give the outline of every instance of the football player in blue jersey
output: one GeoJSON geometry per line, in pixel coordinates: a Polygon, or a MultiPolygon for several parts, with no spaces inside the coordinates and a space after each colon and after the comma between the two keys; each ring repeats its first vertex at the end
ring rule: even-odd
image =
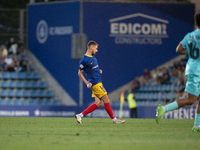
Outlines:
{"type": "MultiPolygon", "coordinates": [[[[189,58],[186,65],[185,74],[187,78],[187,81],[185,90],[188,94],[188,97],[186,98],[175,101],[169,104],[164,106],[160,105],[157,107],[156,114],[156,122],[159,123],[159,121],[165,114],[165,112],[171,111],[185,106],[194,104],[200,94],[200,13],[197,13],[194,17],[197,28],[196,30],[187,34],[179,44],[176,49],[176,52],[180,54],[187,55],[189,56],[189,58]]],[[[200,132],[200,108],[199,103],[198,101],[196,116],[195,114],[195,119],[194,126],[191,130],[195,132],[200,132]]]]}
{"type": "Polygon", "coordinates": [[[80,62],[78,74],[79,76],[86,85],[87,87],[92,89],[92,97],[96,98],[95,99],[95,103],[94,103],[81,113],[76,115],[75,117],[76,117],[78,123],[82,123],[82,117],[90,113],[96,109],[101,106],[102,100],[104,103],[104,105],[105,109],[110,117],[112,119],[113,123],[121,124],[125,122],[125,120],[121,120],[117,119],[116,118],[113,113],[107,93],[104,87],[103,86],[101,77],[102,71],[99,67],[97,60],[94,55],[98,52],[98,44],[94,41],[89,41],[89,42],[87,45],[87,51],[80,62]],[[88,77],[88,79],[87,81],[83,74],[84,70],[88,77]]]}

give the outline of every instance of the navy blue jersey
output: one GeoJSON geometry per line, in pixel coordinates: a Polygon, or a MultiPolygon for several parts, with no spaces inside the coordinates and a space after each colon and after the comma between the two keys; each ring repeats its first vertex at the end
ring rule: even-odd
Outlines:
{"type": "Polygon", "coordinates": [[[85,54],[80,62],[79,68],[80,70],[84,70],[87,75],[89,79],[88,81],[93,84],[91,85],[93,86],[98,83],[102,82],[100,73],[99,68],[99,66],[96,58],[94,57],[96,56],[90,56],[85,54]]]}

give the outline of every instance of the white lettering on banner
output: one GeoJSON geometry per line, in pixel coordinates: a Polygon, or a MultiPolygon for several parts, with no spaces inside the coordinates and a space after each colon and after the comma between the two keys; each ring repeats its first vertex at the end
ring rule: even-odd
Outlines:
{"type": "Polygon", "coordinates": [[[62,117],[75,116],[75,112],[73,111],[41,111],[37,109],[38,110],[35,110],[34,114],[35,112],[35,116],[47,117],[51,116],[56,117],[62,117]]]}
{"type": "Polygon", "coordinates": [[[2,110],[0,112],[0,116],[29,116],[29,111],[18,111],[20,110],[14,111],[10,111],[4,110],[6,111],[2,110]]]}
{"type": "Polygon", "coordinates": [[[73,32],[73,27],[71,26],[66,26],[62,27],[50,27],[49,30],[49,35],[53,35],[51,36],[56,35],[66,35],[74,33],[73,32]]]}
{"type": "Polygon", "coordinates": [[[46,21],[44,20],[40,20],[37,25],[36,31],[36,35],[37,39],[40,44],[44,44],[47,40],[49,35],[52,36],[56,36],[69,35],[73,33],[73,26],[62,26],[48,27],[48,25],[46,21]]]}
{"type": "Polygon", "coordinates": [[[147,15],[139,13],[137,13],[135,14],[129,15],[112,19],[109,20],[110,24],[110,37],[115,37],[115,40],[114,40],[116,44],[131,44],[150,45],[161,45],[162,43],[162,38],[168,38],[167,31],[167,24],[170,23],[166,20],[165,20],[147,15]],[[132,18],[134,17],[141,17],[149,19],[154,20],[157,22],[155,23],[144,23],[136,22],[136,23],[121,21],[123,20],[132,18]],[[116,21],[120,21],[121,22],[116,22],[116,21]]]}
{"type": "Polygon", "coordinates": [[[181,108],[180,109],[168,112],[166,112],[164,117],[162,118],[168,119],[166,118],[171,119],[194,119],[195,117],[195,109],[197,109],[193,107],[187,108],[183,108],[185,107],[181,108]]]}

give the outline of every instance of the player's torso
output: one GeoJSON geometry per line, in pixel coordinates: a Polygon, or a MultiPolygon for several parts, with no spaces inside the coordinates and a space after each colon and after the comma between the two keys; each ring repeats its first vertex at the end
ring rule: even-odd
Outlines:
{"type": "Polygon", "coordinates": [[[189,74],[191,74],[200,75],[200,31],[199,29],[194,31],[189,34],[188,33],[187,40],[187,50],[189,57],[186,67],[186,75],[189,74]]]}
{"type": "Polygon", "coordinates": [[[96,58],[94,56],[92,57],[88,57],[87,60],[87,65],[85,69],[85,71],[88,76],[90,81],[93,85],[97,83],[101,82],[101,76],[99,70],[99,66],[96,58]]]}

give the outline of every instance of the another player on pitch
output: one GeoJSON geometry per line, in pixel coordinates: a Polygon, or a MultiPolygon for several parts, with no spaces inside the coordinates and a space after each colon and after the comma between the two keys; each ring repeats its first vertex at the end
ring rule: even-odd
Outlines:
{"type": "MultiPolygon", "coordinates": [[[[189,58],[186,65],[185,74],[187,78],[186,89],[184,90],[188,93],[188,97],[177,101],[175,101],[165,106],[158,105],[156,115],[156,122],[159,123],[159,119],[165,115],[165,112],[171,111],[185,106],[194,104],[200,94],[200,13],[197,13],[194,17],[197,28],[195,31],[188,33],[176,48],[176,52],[181,54],[188,55],[189,55],[189,58]]],[[[195,117],[194,128],[193,126],[192,131],[196,132],[200,132],[200,108],[199,103],[198,101],[197,111],[195,117]]]]}
{"type": "Polygon", "coordinates": [[[125,122],[125,120],[121,120],[117,119],[116,118],[113,113],[107,93],[104,87],[103,86],[101,78],[102,71],[99,67],[97,60],[94,55],[98,52],[98,44],[94,41],[89,41],[89,42],[87,45],[87,51],[80,62],[78,74],[79,76],[87,86],[87,88],[91,88],[92,90],[92,97],[96,98],[95,99],[95,103],[94,103],[81,113],[76,115],[75,117],[76,117],[78,123],[82,123],[82,117],[90,113],[96,109],[101,106],[102,100],[104,103],[104,105],[105,109],[112,120],[114,122],[112,123],[121,124],[125,122]],[[83,74],[83,72],[84,70],[90,80],[87,81],[83,74]]]}

